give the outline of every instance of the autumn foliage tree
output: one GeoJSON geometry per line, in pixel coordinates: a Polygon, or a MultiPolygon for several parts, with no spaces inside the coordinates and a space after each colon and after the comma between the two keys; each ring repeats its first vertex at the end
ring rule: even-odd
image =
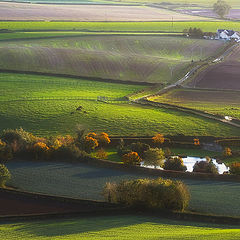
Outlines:
{"type": "Polygon", "coordinates": [[[97,134],[95,138],[97,139],[100,146],[104,146],[108,145],[111,141],[108,134],[104,132],[103,132],[99,134],[97,134]]]}
{"type": "Polygon", "coordinates": [[[224,149],[223,154],[225,157],[229,157],[232,156],[232,150],[228,147],[224,149]]]}
{"type": "Polygon", "coordinates": [[[156,134],[152,139],[154,144],[158,146],[164,143],[165,140],[163,135],[161,134],[156,134]]]}
{"type": "Polygon", "coordinates": [[[83,144],[85,151],[89,153],[90,152],[95,149],[99,145],[97,139],[93,138],[94,137],[85,136],[83,140],[83,144]]]}
{"type": "Polygon", "coordinates": [[[32,148],[35,160],[40,160],[48,158],[49,148],[46,144],[47,143],[42,142],[38,142],[34,144],[32,148]]]}
{"type": "Polygon", "coordinates": [[[141,161],[141,159],[137,152],[130,152],[130,153],[123,155],[122,159],[124,164],[131,165],[139,165],[141,161]]]}

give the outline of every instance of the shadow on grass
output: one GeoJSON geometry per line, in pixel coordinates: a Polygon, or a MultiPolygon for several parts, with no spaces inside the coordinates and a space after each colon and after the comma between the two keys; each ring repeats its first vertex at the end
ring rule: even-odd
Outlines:
{"type": "MultiPolygon", "coordinates": [[[[171,231],[176,225],[176,229],[187,227],[190,231],[192,228],[197,227],[201,229],[209,228],[218,229],[240,229],[236,226],[216,225],[218,224],[201,223],[189,222],[163,219],[155,217],[131,215],[122,215],[120,216],[89,217],[71,219],[57,220],[51,220],[28,222],[17,224],[19,228],[15,231],[26,233],[33,234],[37,236],[48,237],[65,236],[63,235],[79,234],[93,232],[97,232],[115,228],[129,227],[140,224],[147,224],[152,226],[152,231],[156,227],[162,228],[167,232],[166,228],[170,227],[171,231]]],[[[139,228],[144,228],[143,226],[139,226],[139,228]]],[[[157,231],[157,228],[154,230],[157,231]]],[[[14,225],[16,226],[16,222],[14,225]]]]}

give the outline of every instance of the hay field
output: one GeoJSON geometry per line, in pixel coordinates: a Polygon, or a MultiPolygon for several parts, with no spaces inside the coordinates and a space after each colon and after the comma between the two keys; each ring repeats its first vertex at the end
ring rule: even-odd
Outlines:
{"type": "Polygon", "coordinates": [[[39,4],[17,3],[4,2],[0,2],[0,20],[43,20],[50,21],[54,20],[56,21],[60,20],[65,21],[171,21],[173,17],[174,21],[196,21],[207,20],[207,18],[187,15],[164,9],[154,8],[143,6],[99,5],[69,5],[39,4]]]}
{"type": "Polygon", "coordinates": [[[134,215],[127,215],[125,216],[114,216],[92,217],[86,217],[69,219],[49,220],[25,222],[21,221],[15,222],[7,222],[1,225],[0,226],[0,236],[2,239],[9,240],[15,239],[20,240],[48,240],[52,239],[57,240],[61,239],[68,240],[107,240],[105,239],[116,240],[116,235],[119,240],[137,239],[142,240],[148,240],[163,239],[167,240],[178,239],[182,240],[189,239],[196,239],[203,240],[208,239],[217,240],[221,239],[228,240],[235,240],[239,239],[240,231],[238,226],[229,226],[213,224],[199,223],[172,220],[168,220],[160,218],[134,215]]]}
{"type": "Polygon", "coordinates": [[[215,114],[223,116],[231,116],[240,119],[240,91],[221,91],[213,90],[183,89],[175,89],[164,94],[151,98],[151,100],[158,102],[167,103],[171,104],[195,109],[208,112],[212,114],[215,114]]]}
{"type": "Polygon", "coordinates": [[[48,39],[17,41],[4,41],[0,42],[0,69],[16,70],[49,73],[53,73],[68,74],[77,76],[132,81],[169,84],[184,76],[192,64],[192,59],[196,61],[207,58],[221,50],[226,45],[219,41],[214,41],[190,39],[179,37],[149,36],[83,36],[80,37],[48,39]]]}

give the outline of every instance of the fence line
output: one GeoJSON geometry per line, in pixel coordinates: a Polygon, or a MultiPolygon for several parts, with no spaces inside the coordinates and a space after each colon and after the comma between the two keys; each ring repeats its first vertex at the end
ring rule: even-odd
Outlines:
{"type": "Polygon", "coordinates": [[[60,101],[77,100],[92,101],[96,101],[108,103],[127,103],[129,102],[128,99],[119,98],[105,97],[99,96],[94,98],[92,97],[76,97],[67,96],[63,97],[27,97],[14,99],[8,100],[0,100],[0,102],[13,102],[30,101],[60,101]]]}

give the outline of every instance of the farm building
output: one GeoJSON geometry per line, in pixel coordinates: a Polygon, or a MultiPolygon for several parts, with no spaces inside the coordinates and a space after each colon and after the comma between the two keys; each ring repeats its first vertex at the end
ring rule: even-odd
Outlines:
{"type": "Polygon", "coordinates": [[[233,39],[237,41],[240,41],[240,37],[239,33],[232,30],[230,30],[218,29],[217,32],[215,40],[216,39],[220,39],[229,40],[233,39]]]}

